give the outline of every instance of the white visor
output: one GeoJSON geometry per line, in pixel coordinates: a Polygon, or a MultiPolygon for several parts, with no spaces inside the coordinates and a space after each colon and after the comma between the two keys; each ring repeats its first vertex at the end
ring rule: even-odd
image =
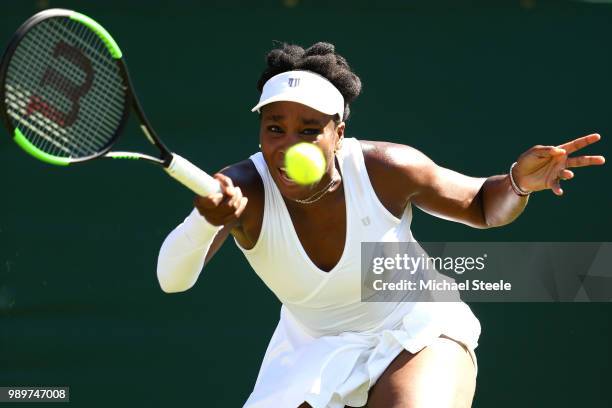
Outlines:
{"type": "Polygon", "coordinates": [[[335,86],[321,75],[308,71],[295,70],[281,73],[271,78],[265,83],[259,102],[251,111],[254,112],[259,112],[261,107],[274,102],[283,101],[297,102],[310,107],[320,112],[330,115],[338,114],[340,119],[343,120],[344,104],[344,99],[342,95],[335,86]]]}

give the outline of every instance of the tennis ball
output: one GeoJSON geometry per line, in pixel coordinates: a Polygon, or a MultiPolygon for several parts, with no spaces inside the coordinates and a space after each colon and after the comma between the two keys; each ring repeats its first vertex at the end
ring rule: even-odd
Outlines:
{"type": "Polygon", "coordinates": [[[315,145],[310,143],[302,142],[290,147],[285,154],[285,169],[288,176],[294,181],[299,184],[306,185],[318,182],[322,177],[325,171],[326,165],[326,160],[320,148],[315,145]]]}

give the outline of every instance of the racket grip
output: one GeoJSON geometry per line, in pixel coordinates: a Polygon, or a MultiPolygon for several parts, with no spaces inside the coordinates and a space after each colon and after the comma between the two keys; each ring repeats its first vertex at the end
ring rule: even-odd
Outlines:
{"type": "Polygon", "coordinates": [[[202,170],[187,160],[177,154],[173,154],[173,158],[169,166],[165,170],[169,175],[181,183],[200,196],[204,196],[221,191],[219,182],[202,170]]]}

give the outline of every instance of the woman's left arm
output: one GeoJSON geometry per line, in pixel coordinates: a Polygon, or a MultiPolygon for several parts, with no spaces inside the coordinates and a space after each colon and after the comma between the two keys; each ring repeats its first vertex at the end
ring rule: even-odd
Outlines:
{"type": "Polygon", "coordinates": [[[529,193],[549,189],[559,196],[563,194],[559,180],[568,180],[574,177],[574,173],[568,168],[605,164],[604,156],[587,156],[567,157],[572,153],[600,140],[599,134],[591,134],[557,146],[548,146],[536,145],[520,155],[510,174],[492,176],[487,178],[476,178],[467,176],[438,165],[422,153],[411,147],[391,144],[373,143],[378,153],[369,156],[376,158],[369,167],[374,175],[381,173],[377,189],[389,195],[398,195],[430,214],[477,228],[488,228],[501,226],[511,223],[522,213],[528,201],[529,193]],[[383,167],[394,172],[399,178],[383,177],[383,167]]]}

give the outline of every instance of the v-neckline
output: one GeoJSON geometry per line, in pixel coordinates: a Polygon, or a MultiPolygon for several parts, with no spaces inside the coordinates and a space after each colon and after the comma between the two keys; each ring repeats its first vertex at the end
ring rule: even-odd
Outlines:
{"type": "Polygon", "coordinates": [[[336,271],[343,262],[348,251],[350,228],[350,207],[348,204],[348,187],[346,182],[345,184],[345,173],[342,164],[343,160],[339,157],[338,159],[339,170],[342,178],[345,210],[345,220],[346,224],[345,229],[345,238],[342,253],[336,264],[328,271],[324,271],[315,264],[304,248],[297,233],[292,219],[281,192],[280,191],[274,182],[273,183],[274,187],[280,198],[283,210],[289,220],[292,236],[300,253],[312,270],[313,270],[320,275],[329,278],[335,270],[336,271]]]}

